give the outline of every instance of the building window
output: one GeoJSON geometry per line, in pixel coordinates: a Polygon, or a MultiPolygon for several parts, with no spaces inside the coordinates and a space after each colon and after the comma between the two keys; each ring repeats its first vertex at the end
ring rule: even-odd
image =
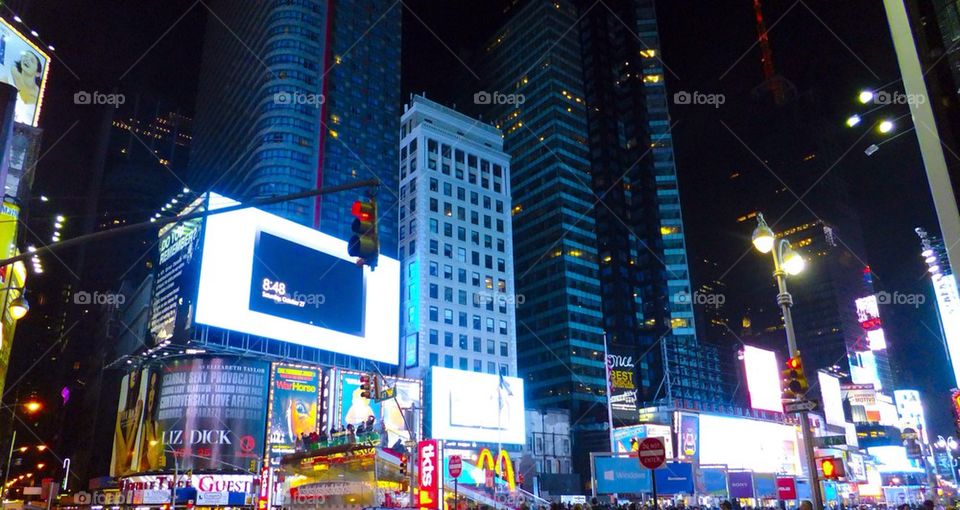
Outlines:
{"type": "Polygon", "coordinates": [[[482,372],[482,361],[478,359],[474,361],[474,366],[473,368],[474,372],[482,372]]]}
{"type": "Polygon", "coordinates": [[[504,357],[508,356],[508,343],[504,342],[500,342],[500,356],[504,357]]]}
{"type": "Polygon", "coordinates": [[[467,292],[464,290],[458,290],[458,304],[461,305],[466,305],[467,303],[467,292]]]}
{"type": "Polygon", "coordinates": [[[444,360],[444,366],[447,368],[453,368],[453,356],[451,355],[445,355],[444,360]]]}
{"type": "Polygon", "coordinates": [[[478,331],[481,330],[481,317],[478,315],[473,315],[472,320],[472,325],[473,329],[478,331]]]}
{"type": "Polygon", "coordinates": [[[438,345],[438,331],[434,329],[430,329],[429,332],[429,343],[432,345],[438,345]]]}
{"type": "Polygon", "coordinates": [[[468,359],[460,356],[459,361],[459,368],[462,370],[468,370],[468,359]]]}
{"type": "Polygon", "coordinates": [[[430,366],[438,366],[438,354],[436,353],[430,353],[429,356],[429,362],[430,366]]]}
{"type": "Polygon", "coordinates": [[[461,268],[458,268],[458,281],[459,283],[463,283],[465,284],[467,280],[466,277],[466,270],[461,268]]]}
{"type": "Polygon", "coordinates": [[[467,321],[467,313],[465,312],[458,312],[458,325],[462,327],[466,327],[468,326],[467,321]]]}
{"type": "Polygon", "coordinates": [[[451,265],[444,265],[444,279],[451,280],[452,280],[453,276],[453,270],[451,265]]]}
{"type": "Polygon", "coordinates": [[[447,347],[452,347],[453,345],[453,334],[450,332],[444,332],[444,346],[447,347]]]}
{"type": "Polygon", "coordinates": [[[473,337],[473,351],[476,352],[481,352],[481,345],[482,341],[480,337],[473,337]]]}
{"type": "Polygon", "coordinates": [[[497,270],[500,272],[504,272],[506,271],[505,266],[505,259],[501,258],[497,258],[497,270]]]}
{"type": "Polygon", "coordinates": [[[450,309],[444,309],[444,323],[452,325],[453,323],[453,311],[450,309]]]}
{"type": "Polygon", "coordinates": [[[430,218],[432,219],[429,219],[429,229],[431,233],[438,233],[439,226],[439,222],[435,219],[430,218]]]}
{"type": "Polygon", "coordinates": [[[430,239],[429,244],[429,253],[432,254],[438,254],[439,245],[437,240],[430,239]]]}
{"type": "Polygon", "coordinates": [[[487,372],[490,374],[496,374],[496,363],[492,362],[488,362],[487,365],[487,372]]]}
{"type": "Polygon", "coordinates": [[[453,288],[449,287],[444,287],[444,301],[447,302],[453,302],[453,288]]]}
{"type": "Polygon", "coordinates": [[[464,334],[460,334],[459,337],[459,345],[460,349],[467,350],[468,348],[468,336],[464,334]]]}
{"type": "Polygon", "coordinates": [[[429,262],[429,275],[432,276],[438,276],[439,270],[439,265],[435,262],[430,261],[432,262],[429,262]]]}
{"type": "Polygon", "coordinates": [[[431,197],[429,200],[429,208],[431,212],[438,212],[439,205],[437,199],[431,197]]]}
{"type": "Polygon", "coordinates": [[[486,331],[489,332],[494,332],[494,325],[495,323],[493,318],[486,318],[486,331]]]}
{"type": "Polygon", "coordinates": [[[439,320],[438,316],[439,312],[438,308],[434,306],[430,306],[429,309],[429,320],[435,322],[439,320]]]}
{"type": "Polygon", "coordinates": [[[487,342],[487,354],[491,354],[491,355],[495,354],[495,344],[494,340],[488,339],[487,342]]]}
{"type": "Polygon", "coordinates": [[[434,299],[438,298],[438,290],[439,288],[437,284],[435,284],[431,283],[430,285],[429,283],[429,297],[434,299]]]}

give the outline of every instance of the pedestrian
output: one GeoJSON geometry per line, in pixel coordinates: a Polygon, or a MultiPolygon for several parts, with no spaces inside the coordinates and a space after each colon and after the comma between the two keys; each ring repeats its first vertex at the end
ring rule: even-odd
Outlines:
{"type": "Polygon", "coordinates": [[[813,506],[810,500],[803,500],[799,506],[799,510],[813,510],[813,506]]]}

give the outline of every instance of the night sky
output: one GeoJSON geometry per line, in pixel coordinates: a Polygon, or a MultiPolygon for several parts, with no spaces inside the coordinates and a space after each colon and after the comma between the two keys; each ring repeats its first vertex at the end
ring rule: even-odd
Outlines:
{"type": "MultiPolygon", "coordinates": [[[[129,2],[114,0],[96,3],[59,1],[43,6],[16,1],[7,3],[45,42],[57,46],[41,119],[45,140],[34,190],[49,195],[72,218],[78,218],[88,189],[97,119],[91,109],[73,106],[73,94],[78,91],[143,90],[167,99],[188,114],[193,111],[204,28],[210,14],[203,3],[181,0],[161,2],[129,2]]],[[[936,223],[914,136],[908,134],[884,146],[881,152],[868,159],[859,144],[834,168],[851,187],[852,199],[861,216],[867,253],[861,254],[873,268],[878,290],[927,293],[927,303],[917,309],[882,309],[900,386],[918,388],[928,397],[927,412],[934,433],[953,434],[945,390],[950,388],[949,370],[937,337],[932,295],[913,227],[922,226],[935,233],[936,223]]],[[[838,126],[853,110],[857,90],[898,81],[898,72],[881,5],[873,0],[766,1],[765,12],[777,71],[803,89],[815,87],[836,115],[838,126]]],[[[660,34],[669,90],[693,90],[737,96],[747,93],[762,80],[751,1],[672,0],[659,2],[660,34]]],[[[490,35],[506,0],[443,2],[435,0],[410,0],[403,19],[403,95],[422,92],[445,103],[456,94],[449,87],[453,75],[463,72],[458,57],[469,62],[475,49],[490,35]]],[[[710,254],[721,242],[748,246],[750,231],[738,231],[734,225],[718,225],[711,202],[711,179],[729,172],[738,159],[752,158],[718,123],[723,119],[749,120],[749,110],[670,107],[691,259],[710,254]]],[[[57,278],[51,260],[46,278],[57,278]]],[[[854,145],[853,139],[837,141],[842,146],[854,145]]]]}

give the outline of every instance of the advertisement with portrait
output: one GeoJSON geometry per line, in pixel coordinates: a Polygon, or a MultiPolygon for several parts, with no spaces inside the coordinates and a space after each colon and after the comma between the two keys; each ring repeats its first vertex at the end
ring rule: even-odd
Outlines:
{"type": "Polygon", "coordinates": [[[695,463],[700,462],[700,416],[695,414],[685,413],[679,413],[678,421],[677,452],[677,457],[681,459],[689,460],[695,463]]]}
{"type": "Polygon", "coordinates": [[[333,423],[338,426],[345,426],[351,424],[355,426],[373,416],[376,421],[376,429],[379,433],[381,421],[386,431],[386,446],[396,449],[404,442],[412,440],[407,426],[411,427],[419,437],[420,413],[416,411],[422,408],[422,386],[420,381],[411,379],[402,379],[389,377],[381,380],[381,390],[385,389],[383,385],[396,388],[396,397],[379,402],[363,397],[360,382],[361,373],[339,370],[337,380],[337,391],[330,394],[335,399],[331,406],[334,414],[333,423]]]}
{"type": "Polygon", "coordinates": [[[49,56],[17,30],[7,20],[0,18],[0,82],[14,86],[17,90],[14,121],[36,127],[38,122],[44,91],[49,70],[49,56]]]}
{"type": "Polygon", "coordinates": [[[268,443],[270,450],[271,465],[281,456],[295,451],[295,443],[304,433],[309,434],[317,431],[320,390],[322,375],[320,369],[304,366],[280,363],[274,363],[272,369],[270,389],[270,411],[268,431],[268,443]]]}
{"type": "Polygon", "coordinates": [[[663,439],[667,458],[670,459],[674,458],[674,453],[671,428],[666,425],[642,424],[623,427],[617,427],[613,429],[613,437],[616,450],[614,453],[628,453],[637,451],[639,441],[648,437],[658,437],[663,439]]]}
{"type": "Polygon", "coordinates": [[[121,383],[114,435],[112,456],[110,470],[110,475],[114,477],[124,476],[138,470],[140,460],[138,455],[145,410],[148,405],[148,389],[150,378],[150,369],[133,370],[123,377],[121,383]]]}
{"type": "Polygon", "coordinates": [[[254,470],[264,451],[270,364],[263,361],[229,356],[174,359],[161,364],[155,374],[159,389],[149,391],[157,397],[147,399],[140,441],[141,449],[139,471],[171,469],[176,465],[181,469],[235,469],[254,470]]]}
{"type": "Polygon", "coordinates": [[[611,345],[608,352],[607,359],[610,383],[610,406],[614,419],[629,422],[637,422],[637,388],[635,382],[635,374],[636,368],[632,349],[611,345]]]}
{"type": "MultiPolygon", "coordinates": [[[[204,218],[197,218],[163,226],[158,233],[158,257],[154,266],[154,282],[149,330],[154,344],[178,340],[184,340],[193,324],[195,300],[202,256],[203,228],[204,218]]],[[[205,211],[205,198],[201,197],[184,209],[181,214],[205,211]]]]}

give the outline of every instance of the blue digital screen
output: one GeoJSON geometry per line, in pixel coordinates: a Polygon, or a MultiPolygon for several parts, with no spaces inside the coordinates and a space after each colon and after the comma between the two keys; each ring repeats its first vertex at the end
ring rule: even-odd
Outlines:
{"type": "Polygon", "coordinates": [[[257,236],[254,252],[249,302],[250,310],[352,335],[362,335],[364,322],[363,269],[349,261],[262,231],[257,236]]]}

